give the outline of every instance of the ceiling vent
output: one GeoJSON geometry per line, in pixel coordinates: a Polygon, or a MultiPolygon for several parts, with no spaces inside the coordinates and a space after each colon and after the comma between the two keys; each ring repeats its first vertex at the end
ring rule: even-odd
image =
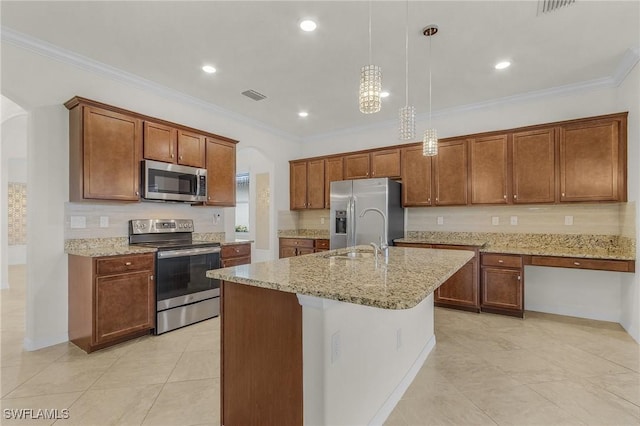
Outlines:
{"type": "Polygon", "coordinates": [[[538,15],[546,13],[552,12],[560,8],[571,4],[575,2],[575,0],[538,0],[538,15]]]}
{"type": "Polygon", "coordinates": [[[247,90],[243,92],[242,91],[242,95],[246,96],[254,100],[254,101],[258,101],[262,100],[266,98],[266,96],[256,91],[252,90],[247,90]]]}

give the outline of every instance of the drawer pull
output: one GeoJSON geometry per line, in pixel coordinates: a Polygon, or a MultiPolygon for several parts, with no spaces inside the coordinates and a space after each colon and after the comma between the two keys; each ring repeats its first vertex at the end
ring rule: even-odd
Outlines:
{"type": "Polygon", "coordinates": [[[238,252],[239,254],[240,250],[236,248],[235,250],[237,254],[238,252]]]}
{"type": "Polygon", "coordinates": [[[150,277],[151,282],[152,281],[154,280],[154,276],[152,274],[150,277]]]}
{"type": "Polygon", "coordinates": [[[576,262],[578,261],[572,263],[576,266],[580,266],[581,265],[580,262],[576,262]]]}
{"type": "Polygon", "coordinates": [[[499,262],[497,263],[503,263],[505,262],[501,259],[497,261],[499,262]]]}
{"type": "Polygon", "coordinates": [[[521,276],[519,274],[517,278],[519,282],[521,280],[521,276]]]}
{"type": "Polygon", "coordinates": [[[125,266],[131,266],[132,264],[132,262],[125,262],[125,266]]]}

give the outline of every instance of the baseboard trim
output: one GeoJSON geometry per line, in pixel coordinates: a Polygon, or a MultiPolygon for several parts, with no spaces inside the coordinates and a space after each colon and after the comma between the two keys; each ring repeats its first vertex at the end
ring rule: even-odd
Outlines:
{"type": "Polygon", "coordinates": [[[34,339],[32,339],[25,337],[23,343],[25,351],[34,351],[40,349],[69,341],[68,333],[34,339]]]}

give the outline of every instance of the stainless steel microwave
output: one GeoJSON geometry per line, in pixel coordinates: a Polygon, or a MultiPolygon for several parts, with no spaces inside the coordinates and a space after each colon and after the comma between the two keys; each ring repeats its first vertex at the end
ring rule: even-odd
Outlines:
{"type": "Polygon", "coordinates": [[[202,202],[206,201],[207,188],[207,170],[203,169],[180,165],[149,160],[143,160],[142,165],[142,190],[143,198],[150,200],[159,200],[193,202],[202,202]]]}

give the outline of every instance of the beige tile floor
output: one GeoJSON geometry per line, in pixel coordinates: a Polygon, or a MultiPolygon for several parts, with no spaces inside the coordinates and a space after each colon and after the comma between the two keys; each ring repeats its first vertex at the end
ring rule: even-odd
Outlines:
{"type": "MultiPolygon", "coordinates": [[[[476,314],[436,309],[436,347],[385,425],[539,425],[574,424],[605,425],[640,425],[640,347],[616,324],[529,312],[525,320],[487,314],[476,314]]],[[[102,425],[219,425],[219,320],[215,319],[159,336],[147,336],[88,355],[71,344],[66,343],[33,352],[22,351],[24,331],[24,266],[10,269],[12,289],[0,291],[1,331],[0,424],[5,425],[54,424],[102,425]],[[28,421],[6,419],[4,409],[69,409],[69,419],[28,421]]]]}

